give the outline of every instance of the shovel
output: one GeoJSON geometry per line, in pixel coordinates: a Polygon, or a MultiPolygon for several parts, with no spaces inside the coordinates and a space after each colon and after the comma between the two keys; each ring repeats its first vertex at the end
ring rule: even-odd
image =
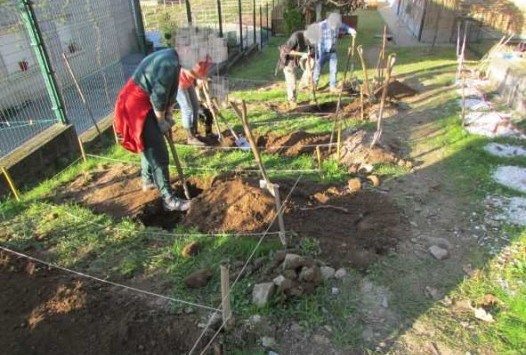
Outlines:
{"type": "Polygon", "coordinates": [[[170,132],[169,132],[165,134],[165,137],[167,141],[170,148],[177,172],[182,184],[185,196],[190,201],[191,197],[182,168],[176,151],[172,137],[170,132]]]}
{"type": "Polygon", "coordinates": [[[232,135],[234,137],[236,146],[242,149],[243,150],[249,150],[251,149],[250,144],[247,140],[246,138],[238,136],[233,129],[228,123],[226,119],[222,116],[219,110],[219,109],[218,105],[214,97],[214,99],[212,99],[212,104],[214,108],[214,111],[216,111],[217,117],[220,117],[232,135]]]}

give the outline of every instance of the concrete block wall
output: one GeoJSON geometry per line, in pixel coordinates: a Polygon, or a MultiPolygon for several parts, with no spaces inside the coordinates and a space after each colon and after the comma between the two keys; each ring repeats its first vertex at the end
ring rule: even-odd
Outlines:
{"type": "MultiPolygon", "coordinates": [[[[0,160],[0,165],[7,168],[18,189],[34,186],[45,179],[53,176],[69,162],[80,156],[80,151],[75,130],[71,125],[66,126],[57,124],[33,138],[24,145],[9,155],[0,160]]],[[[4,175],[0,174],[0,199],[11,193],[4,175]]]]}
{"type": "Polygon", "coordinates": [[[495,57],[490,63],[488,71],[488,75],[489,79],[496,88],[496,91],[500,94],[503,101],[513,109],[522,113],[526,112],[526,70],[518,65],[512,60],[495,57]]]}

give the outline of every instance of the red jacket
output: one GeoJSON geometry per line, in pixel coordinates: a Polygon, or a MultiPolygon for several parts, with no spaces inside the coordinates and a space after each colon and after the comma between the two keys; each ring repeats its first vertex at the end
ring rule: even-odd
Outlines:
{"type": "Polygon", "coordinates": [[[119,137],[119,143],[126,149],[137,154],[144,150],[144,146],[142,138],[142,134],[145,121],[150,110],[153,109],[148,93],[138,85],[130,78],[118,95],[114,116],[114,127],[119,137]]]}

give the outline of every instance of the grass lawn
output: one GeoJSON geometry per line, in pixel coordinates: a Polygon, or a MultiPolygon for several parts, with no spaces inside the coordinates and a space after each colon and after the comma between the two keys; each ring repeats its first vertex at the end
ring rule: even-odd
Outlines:
{"type": "MultiPolygon", "coordinates": [[[[268,317],[276,324],[295,320],[307,334],[328,328],[330,341],[336,348],[363,353],[387,352],[420,354],[417,344],[425,345],[437,341],[453,353],[490,354],[523,354],[526,347],[526,230],[504,223],[495,234],[506,235],[507,239],[497,239],[488,247],[472,244],[457,247],[463,260],[437,261],[415,257],[412,251],[399,251],[387,256],[364,273],[352,270],[340,286],[340,297],[334,297],[330,287],[320,287],[312,294],[284,304],[277,303],[262,309],[255,308],[250,301],[251,288],[256,281],[254,276],[243,277],[233,290],[233,307],[236,318],[242,321],[255,314],[268,317]],[[392,296],[386,323],[385,341],[390,344],[388,349],[364,340],[367,323],[363,319],[364,296],[359,286],[365,279],[388,289],[392,296]],[[461,311],[453,305],[468,299],[473,308],[483,308],[494,316],[494,322],[483,322],[473,318],[473,310],[461,311]],[[426,298],[421,291],[427,282],[434,282],[444,293],[437,299],[426,298]],[[474,271],[468,275],[462,272],[462,266],[470,264],[474,271]]],[[[160,287],[170,296],[214,307],[220,303],[219,264],[245,261],[255,251],[254,258],[267,257],[280,248],[279,239],[269,236],[258,247],[259,237],[238,237],[227,234],[215,237],[196,235],[194,230],[180,227],[168,232],[141,224],[131,219],[116,220],[78,205],[49,202],[45,197],[79,174],[112,162],[91,157],[86,163],[79,163],[33,189],[23,191],[21,203],[5,199],[0,206],[0,246],[45,256],[47,261],[107,279],[125,283],[140,279],[160,287]],[[193,270],[211,266],[214,274],[211,282],[204,289],[190,290],[183,286],[184,277],[193,270]],[[181,249],[193,240],[204,244],[203,251],[196,258],[181,258],[181,249]],[[47,236],[42,241],[34,236],[47,236]]],[[[488,155],[482,148],[491,140],[467,134],[460,124],[456,93],[452,86],[456,65],[454,49],[390,48],[397,53],[396,75],[417,82],[434,94],[411,104],[412,125],[393,124],[392,128],[407,135],[405,144],[411,153],[436,151],[426,171],[443,178],[442,193],[452,200],[464,201],[461,211],[469,211],[464,220],[474,219],[473,224],[484,225],[485,198],[489,195],[516,196],[522,195],[493,182],[491,175],[494,168],[503,164],[502,160],[488,155]],[[419,117],[427,117],[426,130],[437,133],[414,138],[419,117]]],[[[274,76],[278,45],[286,40],[282,37],[272,39],[262,51],[246,60],[229,74],[230,80],[253,83],[254,88],[231,92],[231,99],[245,99],[253,108],[248,115],[256,133],[284,133],[301,129],[311,133],[330,132],[331,122],[307,115],[298,119],[285,115],[279,117],[258,104],[266,102],[286,102],[282,73],[274,76]],[[280,82],[266,91],[260,88],[280,82]]],[[[204,177],[256,165],[250,153],[238,151],[220,151],[204,154],[196,148],[179,146],[178,151],[187,175],[204,177]]],[[[264,153],[262,158],[272,178],[296,178],[300,173],[283,173],[284,170],[316,170],[318,162],[310,155],[289,158],[264,153]]],[[[397,181],[409,181],[422,175],[391,163],[376,167],[401,207],[412,213],[407,196],[395,190],[397,181]]],[[[376,11],[360,11],[359,16],[359,43],[366,48],[380,44],[374,36],[384,25],[376,11]]],[[[349,177],[345,169],[333,160],[324,161],[322,174],[307,172],[305,178],[317,182],[345,182],[349,177]]],[[[90,153],[110,159],[139,163],[139,158],[116,146],[109,146],[90,153]]],[[[338,52],[341,78],[349,39],[340,40],[338,52]]],[[[306,255],[317,248],[315,240],[303,239],[298,246],[306,255]]],[[[232,111],[224,109],[223,113],[239,132],[242,128],[232,111]]],[[[237,353],[258,353],[261,349],[255,340],[248,348],[236,349],[237,353]]],[[[353,120],[352,125],[357,128],[374,129],[370,123],[353,120]]],[[[526,168],[526,158],[515,158],[507,163],[526,168]]],[[[320,93],[320,102],[335,100],[328,93],[320,93]]],[[[512,138],[499,138],[500,143],[522,144],[512,138]]],[[[179,313],[188,306],[174,304],[173,313],[179,313]]],[[[309,93],[301,93],[299,101],[311,99],[309,93]]],[[[356,76],[362,80],[360,67],[356,65],[356,76]]],[[[320,81],[329,80],[326,72],[320,81]]]]}

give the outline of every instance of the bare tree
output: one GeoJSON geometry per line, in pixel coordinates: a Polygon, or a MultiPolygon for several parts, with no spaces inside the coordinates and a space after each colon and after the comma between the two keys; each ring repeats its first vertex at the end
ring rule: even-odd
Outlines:
{"type": "Polygon", "coordinates": [[[349,14],[359,8],[362,8],[365,4],[365,0],[297,0],[297,5],[301,10],[305,18],[307,24],[320,20],[321,8],[324,6],[328,8],[333,8],[338,9],[341,14],[349,14]]]}

